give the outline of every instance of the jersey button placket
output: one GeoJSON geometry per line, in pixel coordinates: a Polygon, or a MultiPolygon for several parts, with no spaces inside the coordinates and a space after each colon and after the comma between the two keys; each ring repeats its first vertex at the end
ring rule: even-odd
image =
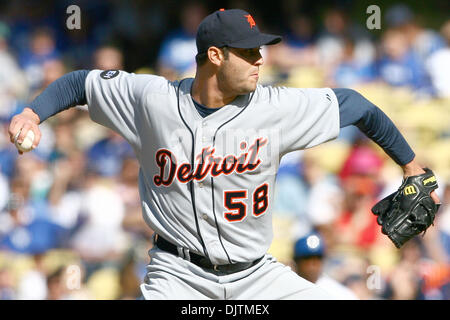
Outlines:
{"type": "Polygon", "coordinates": [[[211,129],[207,127],[207,122],[203,121],[201,125],[202,140],[203,146],[207,146],[205,145],[211,141],[210,133],[211,129]]]}
{"type": "MultiPolygon", "coordinates": [[[[207,145],[207,141],[208,143],[210,139],[208,136],[206,124],[207,126],[207,124],[204,120],[201,124],[201,134],[202,148],[206,147],[207,145]]],[[[203,188],[204,187],[204,183],[203,180],[201,181],[199,181],[197,185],[198,185],[199,188],[203,188]]]]}

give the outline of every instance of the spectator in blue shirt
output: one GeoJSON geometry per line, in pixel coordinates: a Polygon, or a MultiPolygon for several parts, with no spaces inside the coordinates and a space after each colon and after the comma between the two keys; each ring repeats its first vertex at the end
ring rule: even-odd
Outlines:
{"type": "Polygon", "coordinates": [[[203,5],[199,3],[194,2],[192,3],[188,3],[184,9],[180,10],[181,16],[181,28],[170,33],[167,36],[163,41],[159,52],[158,63],[160,71],[159,73],[168,77],[173,78],[195,69],[195,56],[197,52],[195,36],[197,28],[202,19],[206,16],[206,11],[203,5]]]}
{"type": "Polygon", "coordinates": [[[444,47],[445,47],[445,41],[436,30],[426,28],[419,23],[417,18],[413,11],[406,4],[397,4],[388,9],[385,15],[386,24],[390,28],[395,28],[399,29],[401,33],[405,35],[410,45],[413,52],[423,61],[428,58],[431,54],[444,47]]]}
{"type": "Polygon", "coordinates": [[[293,48],[303,48],[314,44],[314,32],[312,22],[310,18],[305,15],[301,14],[296,14],[289,22],[289,31],[286,36],[285,39],[287,45],[293,48]]]}
{"type": "Polygon", "coordinates": [[[135,157],[132,148],[129,143],[118,134],[110,130],[109,129],[107,137],[95,143],[87,152],[88,168],[90,171],[105,177],[113,177],[118,175],[121,171],[123,159],[127,157],[135,157]]]}
{"type": "Polygon", "coordinates": [[[19,54],[19,63],[25,72],[30,85],[31,89],[35,89],[39,87],[44,77],[44,72],[43,67],[46,62],[60,58],[60,53],[56,47],[56,41],[51,29],[43,28],[38,29],[32,34],[29,47],[27,48],[19,54]]]}
{"type": "Polygon", "coordinates": [[[374,63],[371,61],[364,62],[358,61],[355,57],[355,45],[354,41],[350,38],[345,38],[344,41],[343,54],[343,58],[336,68],[333,75],[333,82],[336,87],[353,87],[360,84],[372,81],[375,77],[375,72],[374,63]]]}
{"type": "Polygon", "coordinates": [[[412,50],[404,34],[399,29],[390,29],[383,34],[382,45],[382,55],[377,64],[378,75],[381,80],[394,87],[408,87],[416,91],[419,95],[432,93],[430,81],[423,64],[419,57],[412,50]]]}
{"type": "Polygon", "coordinates": [[[51,221],[49,212],[50,208],[46,202],[41,200],[33,201],[28,197],[29,191],[29,187],[26,182],[17,179],[12,181],[10,199],[7,207],[7,211],[2,213],[0,219],[2,226],[0,229],[0,250],[4,250],[22,254],[37,254],[44,253],[50,249],[63,247],[67,230],[59,225],[51,221]]]}

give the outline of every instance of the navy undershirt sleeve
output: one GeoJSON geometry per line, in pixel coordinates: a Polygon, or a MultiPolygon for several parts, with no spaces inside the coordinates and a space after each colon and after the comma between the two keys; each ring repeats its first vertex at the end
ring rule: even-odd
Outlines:
{"type": "Polygon", "coordinates": [[[86,104],[85,85],[85,80],[90,70],[77,70],[69,73],[54,81],[37,97],[31,102],[29,107],[39,116],[41,123],[50,117],[73,106],[86,104]]]}
{"type": "Polygon", "coordinates": [[[336,88],[332,89],[336,95],[339,104],[340,124],[341,128],[351,125],[355,125],[368,137],[376,143],[399,165],[405,165],[414,159],[415,155],[413,151],[398,129],[387,115],[380,109],[354,90],[345,88],[336,88]]]}

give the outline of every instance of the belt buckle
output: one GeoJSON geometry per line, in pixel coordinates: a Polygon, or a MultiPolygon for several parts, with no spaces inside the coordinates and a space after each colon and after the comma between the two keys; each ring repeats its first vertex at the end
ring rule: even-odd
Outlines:
{"type": "Polygon", "coordinates": [[[213,265],[214,272],[215,270],[216,272],[219,271],[218,266],[216,263],[215,265],[213,265]]]}

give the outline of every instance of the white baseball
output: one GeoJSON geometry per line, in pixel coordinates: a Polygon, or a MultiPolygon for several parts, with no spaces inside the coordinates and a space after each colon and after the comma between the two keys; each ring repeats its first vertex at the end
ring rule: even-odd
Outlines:
{"type": "Polygon", "coordinates": [[[21,144],[18,143],[17,139],[20,133],[20,130],[15,136],[15,140],[14,138],[16,148],[21,151],[24,152],[28,152],[32,150],[33,149],[34,133],[32,130],[29,130],[26,136],[21,144]]]}

